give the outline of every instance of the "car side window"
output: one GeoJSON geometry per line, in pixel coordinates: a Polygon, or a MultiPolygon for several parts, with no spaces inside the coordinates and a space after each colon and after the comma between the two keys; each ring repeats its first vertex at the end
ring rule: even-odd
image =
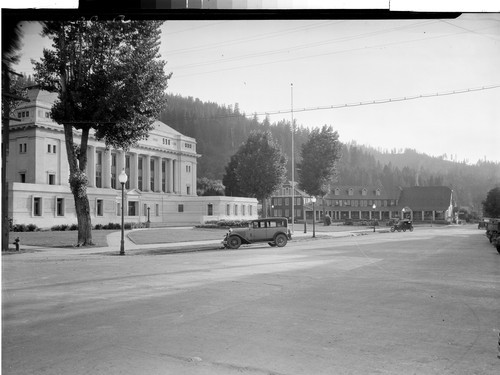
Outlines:
{"type": "Polygon", "coordinates": [[[268,227],[273,228],[274,228],[278,225],[275,224],[278,224],[274,221],[269,221],[268,224],[269,224],[268,227]]]}
{"type": "Polygon", "coordinates": [[[260,222],[254,222],[253,224],[253,228],[259,228],[260,226],[260,224],[259,226],[260,222]]]}

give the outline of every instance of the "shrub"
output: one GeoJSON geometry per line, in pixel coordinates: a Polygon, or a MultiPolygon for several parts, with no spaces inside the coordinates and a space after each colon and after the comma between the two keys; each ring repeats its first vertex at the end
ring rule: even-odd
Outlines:
{"type": "Polygon", "coordinates": [[[70,231],[78,230],[78,225],[76,224],[71,224],[68,228],[69,232],[70,231]]]}
{"type": "Polygon", "coordinates": [[[33,224],[28,224],[27,227],[27,231],[32,232],[34,232],[38,230],[38,229],[37,225],[33,224]]]}
{"type": "Polygon", "coordinates": [[[14,224],[12,230],[12,231],[17,232],[26,232],[27,230],[26,225],[24,224],[14,224]]]}
{"type": "Polygon", "coordinates": [[[68,230],[68,227],[70,227],[66,224],[62,224],[60,225],[56,225],[52,226],[50,230],[53,231],[64,231],[68,230]]]}
{"type": "Polygon", "coordinates": [[[329,215],[325,215],[324,220],[324,225],[326,226],[330,226],[331,224],[331,219],[329,215]]]}
{"type": "Polygon", "coordinates": [[[94,230],[99,230],[103,229],[103,225],[101,224],[97,224],[94,226],[94,230]]]}

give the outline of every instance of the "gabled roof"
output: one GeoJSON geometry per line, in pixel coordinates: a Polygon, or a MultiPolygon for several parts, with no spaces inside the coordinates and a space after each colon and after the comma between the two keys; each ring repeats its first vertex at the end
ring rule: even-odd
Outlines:
{"type": "Polygon", "coordinates": [[[399,201],[400,206],[411,208],[413,211],[417,210],[422,211],[429,210],[427,211],[436,210],[445,210],[450,207],[452,198],[452,191],[449,187],[443,186],[432,186],[428,187],[414,186],[416,187],[403,188],[399,201]]]}
{"type": "Polygon", "coordinates": [[[384,188],[383,186],[332,186],[329,194],[327,194],[326,198],[331,199],[398,199],[399,192],[394,192],[384,188]],[[381,193],[377,196],[376,194],[377,189],[381,193]],[[352,195],[349,195],[349,192],[352,188],[352,195]],[[338,189],[338,195],[335,194],[336,189],[338,189]],[[366,191],[366,195],[362,195],[364,190],[366,191]]]}
{"type": "Polygon", "coordinates": [[[155,120],[153,124],[154,128],[154,130],[150,133],[155,133],[157,134],[174,136],[182,135],[181,133],[164,123],[158,120],[155,120]]]}

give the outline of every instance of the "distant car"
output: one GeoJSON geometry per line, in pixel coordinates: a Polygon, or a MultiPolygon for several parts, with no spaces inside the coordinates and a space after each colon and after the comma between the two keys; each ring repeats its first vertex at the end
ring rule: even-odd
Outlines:
{"type": "Polygon", "coordinates": [[[404,220],[400,220],[398,223],[393,225],[390,230],[393,232],[397,230],[399,232],[402,230],[404,232],[408,229],[409,231],[413,231],[413,228],[412,221],[408,219],[402,219],[404,220]]]}
{"type": "Polygon", "coordinates": [[[223,247],[231,249],[238,249],[243,244],[250,244],[258,242],[267,242],[271,246],[283,247],[287,244],[288,240],[291,240],[291,234],[288,228],[288,222],[286,218],[279,217],[277,218],[269,218],[253,220],[249,221],[248,226],[240,228],[229,229],[222,242],[223,247]]]}

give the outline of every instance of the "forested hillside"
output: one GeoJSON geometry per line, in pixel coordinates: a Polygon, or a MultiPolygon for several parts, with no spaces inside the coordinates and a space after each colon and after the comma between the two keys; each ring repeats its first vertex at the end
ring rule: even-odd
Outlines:
{"type": "MultiPolygon", "coordinates": [[[[410,149],[403,150],[381,151],[368,146],[362,146],[355,144],[343,144],[342,149],[342,156],[338,164],[338,176],[334,184],[347,185],[381,185],[389,189],[419,185],[423,186],[444,185],[453,189],[459,206],[469,207],[471,211],[481,212],[481,201],[485,199],[487,192],[495,186],[500,186],[500,163],[483,161],[473,165],[462,162],[450,161],[443,157],[432,157],[410,149]]],[[[269,130],[288,157],[288,174],[291,178],[291,121],[284,120],[271,124],[267,119],[261,122],[254,116],[249,117],[239,111],[238,104],[227,107],[193,98],[169,95],[167,108],[162,113],[160,120],[182,133],[197,139],[197,152],[202,155],[198,162],[198,177],[207,177],[211,179],[222,179],[224,169],[230,158],[253,130],[269,130]]],[[[308,139],[309,129],[303,126],[297,126],[294,138],[296,163],[300,161],[300,147],[308,139]]]]}

